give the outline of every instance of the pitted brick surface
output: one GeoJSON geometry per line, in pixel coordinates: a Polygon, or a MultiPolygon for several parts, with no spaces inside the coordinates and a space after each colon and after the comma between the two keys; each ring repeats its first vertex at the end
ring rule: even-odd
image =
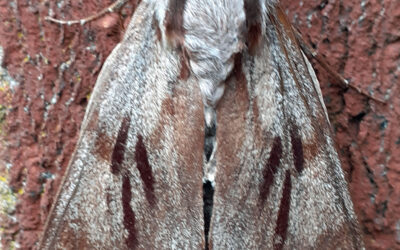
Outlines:
{"type": "Polygon", "coordinates": [[[387,0],[377,1],[312,1],[281,1],[291,20],[307,40],[313,44],[319,53],[323,54],[332,67],[357,87],[377,98],[385,100],[386,106],[371,100],[353,90],[345,90],[334,85],[334,80],[329,78],[320,65],[316,67],[329,114],[336,136],[336,141],[344,168],[347,174],[351,194],[360,223],[367,249],[400,249],[400,97],[399,83],[400,69],[400,33],[398,27],[400,20],[400,2],[387,0]]]}

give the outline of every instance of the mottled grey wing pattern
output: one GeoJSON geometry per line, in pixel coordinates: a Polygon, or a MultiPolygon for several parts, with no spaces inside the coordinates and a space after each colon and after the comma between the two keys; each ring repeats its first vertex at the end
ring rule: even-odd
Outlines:
{"type": "Polygon", "coordinates": [[[316,77],[310,64],[300,49],[291,27],[275,0],[224,0],[218,1],[196,0],[148,0],[140,4],[123,39],[107,60],[96,84],[81,130],[80,138],[46,226],[39,249],[323,249],[362,249],[363,244],[337,153],[332,138],[329,122],[316,77]],[[206,182],[203,201],[203,178],[206,182]]]}
{"type": "Polygon", "coordinates": [[[217,249],[362,249],[363,245],[346,184],[332,137],[329,123],[316,77],[308,61],[299,48],[291,27],[282,11],[277,7],[271,11],[266,19],[265,32],[255,53],[249,50],[236,57],[233,76],[228,80],[224,95],[217,108],[216,169],[214,201],[210,233],[210,248],[217,249]]]}
{"type": "Polygon", "coordinates": [[[91,98],[81,130],[80,138],[46,226],[40,249],[201,249],[204,245],[203,226],[202,175],[204,132],[203,106],[200,91],[197,84],[190,78],[184,81],[180,79],[182,65],[178,54],[171,50],[164,50],[157,41],[157,30],[154,26],[153,11],[147,3],[142,3],[136,11],[124,39],[114,50],[104,65],[91,98]]]}

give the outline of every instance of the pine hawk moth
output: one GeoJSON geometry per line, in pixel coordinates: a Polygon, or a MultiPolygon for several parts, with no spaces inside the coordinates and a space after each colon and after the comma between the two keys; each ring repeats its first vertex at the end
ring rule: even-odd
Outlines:
{"type": "Polygon", "coordinates": [[[104,63],[88,105],[77,145],[45,226],[39,249],[363,249],[364,245],[333,139],[329,121],[317,78],[302,50],[291,26],[276,0],[143,0],[138,6],[122,40],[104,63]]]}

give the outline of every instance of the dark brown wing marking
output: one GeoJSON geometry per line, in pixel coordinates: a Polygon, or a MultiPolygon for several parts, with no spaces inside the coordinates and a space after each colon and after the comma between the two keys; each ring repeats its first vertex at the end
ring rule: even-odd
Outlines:
{"type": "Polygon", "coordinates": [[[169,3],[164,23],[166,31],[166,36],[169,42],[180,54],[180,60],[181,64],[180,71],[178,79],[183,80],[187,80],[190,75],[190,73],[187,53],[184,47],[184,38],[185,30],[183,26],[183,16],[186,0],[171,0],[169,3]]]}
{"type": "Polygon", "coordinates": [[[291,177],[290,170],[286,170],[285,176],[285,180],[283,186],[282,197],[280,203],[278,214],[277,222],[275,230],[274,249],[277,250],[283,249],[284,244],[286,239],[289,222],[290,201],[291,193],[291,177]],[[278,237],[280,238],[275,238],[278,237]]]}
{"type": "Polygon", "coordinates": [[[171,44],[178,44],[182,45],[184,40],[183,16],[184,8],[185,8],[186,0],[170,0],[169,3],[168,9],[166,13],[165,21],[166,35],[171,44]]]}
{"type": "Polygon", "coordinates": [[[180,71],[178,79],[181,80],[185,81],[189,78],[190,74],[190,70],[188,64],[189,66],[188,56],[186,50],[183,48],[181,48],[180,55],[180,63],[181,61],[180,71]]]}
{"type": "Polygon", "coordinates": [[[294,160],[294,164],[296,169],[300,175],[304,167],[304,162],[303,147],[301,139],[298,133],[298,128],[293,124],[290,132],[291,140],[292,151],[294,160]]]}
{"type": "Polygon", "coordinates": [[[236,79],[239,84],[238,83],[239,88],[242,88],[243,92],[246,92],[247,90],[247,80],[245,75],[243,71],[242,64],[242,54],[236,54],[234,60],[234,68],[233,72],[236,79]]]}
{"type": "Polygon", "coordinates": [[[123,121],[119,130],[116,142],[112,153],[111,172],[115,175],[119,174],[121,171],[121,166],[124,160],[125,148],[126,150],[126,144],[128,132],[130,125],[130,118],[126,116],[123,120],[123,121]]]}
{"type": "Polygon", "coordinates": [[[132,199],[132,189],[130,181],[129,175],[125,174],[123,175],[122,190],[122,199],[123,215],[124,213],[123,219],[123,223],[128,232],[128,236],[126,240],[126,244],[129,248],[130,249],[135,249],[136,246],[138,242],[137,238],[137,234],[135,226],[135,215],[131,206],[130,203],[132,199]]]}
{"type": "Polygon", "coordinates": [[[261,42],[262,38],[261,25],[261,16],[260,9],[261,11],[260,2],[258,1],[257,1],[248,0],[244,1],[244,6],[246,18],[247,28],[247,44],[250,55],[254,55],[261,42]]]}
{"type": "Polygon", "coordinates": [[[155,204],[156,198],[154,194],[154,178],[153,176],[151,167],[149,163],[148,158],[147,151],[143,142],[143,139],[141,135],[138,135],[137,141],[135,149],[135,161],[136,161],[139,172],[144,185],[145,196],[151,207],[155,204]]]}
{"type": "MultiPolygon", "coordinates": [[[[137,245],[137,241],[135,223],[135,215],[132,208],[130,204],[132,197],[132,193],[130,179],[128,173],[122,173],[122,196],[123,218],[123,223],[128,232],[128,237],[126,241],[127,246],[132,249],[137,245]]],[[[125,158],[126,143],[128,135],[130,124],[130,117],[128,116],[124,118],[120,128],[118,134],[115,146],[112,155],[111,172],[115,175],[121,174],[122,164],[125,158]]]]}
{"type": "Polygon", "coordinates": [[[269,194],[270,187],[272,186],[274,178],[280,164],[280,161],[282,157],[282,149],[281,138],[277,136],[274,140],[268,161],[264,169],[263,174],[263,181],[261,185],[260,186],[260,204],[261,208],[262,208],[265,201],[269,194]]]}

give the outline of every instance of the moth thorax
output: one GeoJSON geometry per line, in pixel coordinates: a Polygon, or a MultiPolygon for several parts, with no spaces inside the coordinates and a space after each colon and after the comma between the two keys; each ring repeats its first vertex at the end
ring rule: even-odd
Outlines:
{"type": "Polygon", "coordinates": [[[233,68],[234,62],[234,55],[242,50],[243,46],[243,34],[246,18],[243,5],[243,0],[230,0],[220,1],[198,0],[187,0],[183,16],[185,33],[184,38],[184,44],[185,48],[188,53],[190,70],[199,81],[200,86],[206,105],[215,106],[218,101],[222,96],[224,88],[224,82],[230,74],[233,68]]]}

